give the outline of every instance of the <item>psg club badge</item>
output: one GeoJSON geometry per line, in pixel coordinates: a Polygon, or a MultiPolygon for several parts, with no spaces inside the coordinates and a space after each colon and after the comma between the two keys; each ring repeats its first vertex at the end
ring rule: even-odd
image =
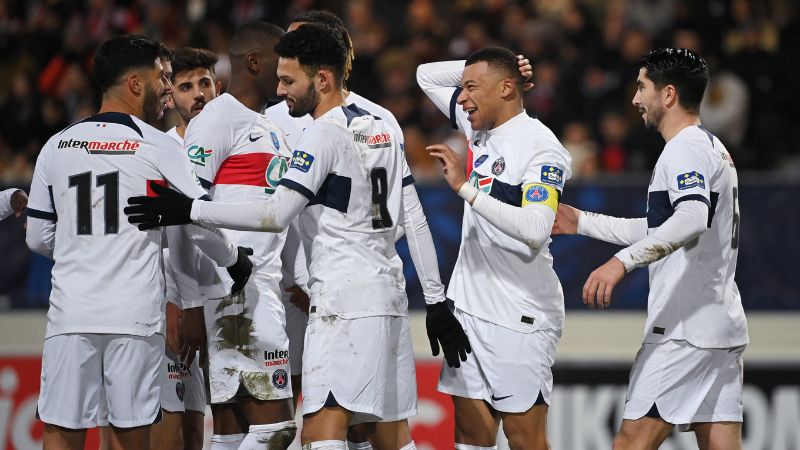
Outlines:
{"type": "Polygon", "coordinates": [[[496,176],[498,176],[503,173],[503,172],[505,168],[505,162],[503,157],[500,157],[493,163],[491,171],[496,176]]]}
{"type": "Polygon", "coordinates": [[[279,389],[283,389],[287,386],[288,382],[288,376],[287,372],[283,369],[278,369],[273,372],[272,381],[274,386],[279,389]]]}

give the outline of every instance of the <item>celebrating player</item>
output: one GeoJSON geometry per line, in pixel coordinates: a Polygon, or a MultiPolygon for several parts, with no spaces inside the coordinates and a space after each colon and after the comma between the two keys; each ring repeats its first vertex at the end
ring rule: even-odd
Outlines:
{"type": "Polygon", "coordinates": [[[570,172],[571,158],[550,130],[523,110],[522,95],[526,80],[520,73],[522,63],[511,51],[500,48],[485,48],[472,54],[466,61],[441,62],[421,65],[417,72],[418,83],[429,98],[467,136],[473,160],[469,162],[469,180],[465,177],[464,165],[454,151],[445,145],[429,145],[430,154],[443,161],[446,181],[466,202],[462,230],[462,242],[447,295],[455,301],[456,317],[467,332],[474,356],[457,369],[443,366],[438,390],[452,395],[455,409],[457,449],[493,448],[501,420],[512,449],[547,449],[546,418],[553,383],[551,368],[564,320],[563,292],[553,269],[548,245],[559,197],[570,172]]]}
{"type": "Polygon", "coordinates": [[[583,288],[583,300],[589,307],[610,307],[612,291],[627,272],[639,267],[649,266],[650,289],[643,343],[632,368],[621,429],[614,441],[614,449],[657,449],[677,424],[682,431],[694,430],[700,449],[741,449],[742,399],[742,354],[749,338],[740,296],[734,277],[739,243],[738,181],[733,161],[723,144],[701,125],[699,108],[709,77],[705,61],[691,50],[667,48],[651,51],[642,58],[633,103],[639,110],[646,125],[658,131],[667,142],[654,169],[648,192],[647,218],[625,219],[583,212],[567,205],[560,205],[553,234],[581,234],[609,242],[627,246],[590,275],[583,288]]]}
{"type": "MultiPolygon", "coordinates": [[[[404,213],[398,225],[406,234],[412,259],[420,280],[428,308],[428,325],[434,355],[438,355],[437,336],[449,329],[447,319],[440,316],[451,316],[444,302],[444,288],[440,280],[438,265],[430,231],[413,183],[413,177],[404,159],[403,164],[403,197],[404,213]]],[[[335,14],[322,10],[304,12],[295,18],[288,28],[290,32],[307,23],[326,25],[341,34],[348,56],[343,77],[345,83],[352,68],[353,52],[352,43],[342,21],[335,14]]],[[[291,145],[300,138],[302,131],[313,123],[313,117],[308,114],[298,117],[291,116],[287,102],[281,102],[267,109],[265,114],[282,128],[291,145]]],[[[287,326],[292,352],[290,356],[293,373],[300,374],[304,334],[307,315],[299,312],[294,304],[287,302],[287,326]]],[[[386,424],[365,423],[352,427],[348,432],[348,445],[351,449],[366,450],[371,448],[368,440],[380,442],[385,435],[392,436],[398,433],[386,424]],[[376,433],[379,429],[381,436],[376,433]]],[[[402,149],[404,145],[403,132],[393,114],[389,111],[343,86],[342,93],[347,103],[367,111],[390,124],[402,149]]],[[[448,364],[458,365],[458,355],[449,351],[450,345],[447,353],[448,364]]],[[[454,333],[453,338],[461,337],[460,333],[454,333]]]]}
{"type": "MultiPolygon", "coordinates": [[[[193,178],[174,141],[146,123],[156,119],[169,92],[160,57],[167,51],[161,43],[139,36],[121,36],[105,42],[98,50],[93,67],[94,77],[104,93],[99,113],[74,124],[52,137],[41,151],[35,168],[28,211],[27,241],[32,250],[56,260],[52,272],[53,285],[42,362],[42,380],[37,413],[44,423],[44,447],[50,449],[82,449],[87,428],[110,424],[113,430],[111,444],[114,449],[149,448],[150,426],[160,415],[161,362],[164,354],[163,322],[164,280],[161,261],[162,232],[154,231],[143,233],[120,220],[119,198],[150,193],[148,183],[168,183],[195,198],[207,197],[193,178]]],[[[249,277],[251,265],[244,252],[205,228],[194,227],[181,233],[171,232],[169,239],[176,249],[195,248],[182,242],[190,235],[219,265],[228,266],[237,290],[249,277]]]]}
{"type": "Polygon", "coordinates": [[[7,189],[0,192],[0,221],[14,214],[18,217],[24,212],[28,201],[28,197],[23,190],[13,188],[7,189]]]}

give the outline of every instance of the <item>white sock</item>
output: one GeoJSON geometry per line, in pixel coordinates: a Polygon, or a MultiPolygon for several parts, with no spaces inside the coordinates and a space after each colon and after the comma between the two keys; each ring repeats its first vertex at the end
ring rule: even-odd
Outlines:
{"type": "Polygon", "coordinates": [[[414,441],[412,440],[411,442],[400,449],[401,450],[416,450],[416,446],[414,441]]]}
{"type": "Polygon", "coordinates": [[[347,442],[347,446],[348,450],[373,450],[373,448],[370,443],[369,441],[361,442],[353,442],[348,440],[347,442]]]}
{"type": "Polygon", "coordinates": [[[302,450],[347,450],[347,445],[346,441],[330,440],[326,440],[324,441],[317,441],[306,444],[302,446],[302,450]]]}
{"type": "Polygon", "coordinates": [[[455,449],[458,450],[497,450],[497,446],[496,445],[491,447],[485,447],[469,445],[465,444],[455,443],[455,449]]]}
{"type": "Polygon", "coordinates": [[[238,448],[238,450],[284,450],[288,448],[294,440],[296,432],[296,424],[294,420],[270,424],[250,425],[248,433],[238,448]]]}
{"type": "Polygon", "coordinates": [[[237,450],[243,439],[245,438],[246,434],[242,433],[241,434],[221,435],[215,434],[211,436],[211,443],[210,450],[237,450]]]}

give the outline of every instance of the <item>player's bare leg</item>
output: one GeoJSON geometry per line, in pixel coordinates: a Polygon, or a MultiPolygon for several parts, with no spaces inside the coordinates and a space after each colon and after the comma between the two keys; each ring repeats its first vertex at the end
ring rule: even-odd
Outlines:
{"type": "Polygon", "coordinates": [[[715,422],[713,423],[703,423],[695,424],[693,428],[697,439],[699,450],[742,450],[742,423],[738,422],[715,422]]]}
{"type": "Polygon", "coordinates": [[[293,404],[296,411],[302,391],[301,389],[302,375],[291,375],[291,379],[293,394],[293,404]]]}
{"type": "Polygon", "coordinates": [[[411,436],[407,420],[401,420],[390,422],[379,422],[374,424],[374,432],[369,435],[369,439],[372,445],[375,450],[397,450],[405,447],[412,442],[411,436]]]}
{"type": "Polygon", "coordinates": [[[649,417],[646,416],[635,420],[623,419],[620,431],[614,439],[613,444],[613,450],[656,450],[672,431],[673,425],[659,418],[649,417]]]}
{"type": "Polygon", "coordinates": [[[202,450],[204,441],[204,414],[197,411],[186,411],[183,415],[182,427],[183,445],[183,450],[202,450]]]}
{"type": "Polygon", "coordinates": [[[98,450],[111,450],[111,431],[110,426],[101,426],[97,427],[98,431],[99,441],[99,445],[98,450]]]}
{"type": "Polygon", "coordinates": [[[220,404],[211,405],[213,421],[213,433],[223,435],[239,434],[248,432],[249,423],[236,403],[220,404]]]}
{"type": "Polygon", "coordinates": [[[177,412],[162,411],[162,421],[152,426],[150,442],[150,449],[179,450],[183,450],[182,419],[183,413],[177,412]]]}
{"type": "Polygon", "coordinates": [[[294,417],[294,410],[291,399],[272,400],[264,401],[248,396],[238,399],[238,404],[250,425],[247,432],[251,435],[255,433],[262,433],[258,440],[269,440],[268,449],[286,449],[293,441],[296,434],[296,426],[293,421],[294,417]]]}
{"type": "Polygon", "coordinates": [[[496,439],[499,428],[499,418],[489,405],[483,400],[472,399],[456,396],[452,396],[455,414],[455,443],[484,447],[492,447],[496,445],[496,439]]]}
{"type": "Polygon", "coordinates": [[[43,450],[83,450],[86,436],[86,429],[70,429],[44,423],[43,446],[43,450]]]}
{"type": "Polygon", "coordinates": [[[129,428],[119,428],[112,425],[111,446],[112,450],[135,450],[150,449],[151,425],[129,428]]]}
{"type": "Polygon", "coordinates": [[[353,450],[372,449],[373,447],[370,442],[371,438],[375,431],[375,422],[367,422],[355,425],[351,425],[348,429],[347,434],[348,449],[353,450]]]}
{"type": "Polygon", "coordinates": [[[305,445],[318,441],[327,441],[332,440],[345,442],[348,428],[353,413],[339,406],[333,407],[325,407],[311,414],[303,415],[303,426],[301,436],[301,445],[305,445]]]}
{"type": "Polygon", "coordinates": [[[547,437],[547,415],[549,407],[545,404],[535,405],[527,411],[523,413],[501,413],[503,428],[511,450],[525,449],[536,450],[549,450],[549,445],[547,437]]]}

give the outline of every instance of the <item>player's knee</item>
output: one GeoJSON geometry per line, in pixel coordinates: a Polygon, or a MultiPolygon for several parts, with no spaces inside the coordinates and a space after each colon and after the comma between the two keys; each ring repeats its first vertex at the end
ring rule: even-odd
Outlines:
{"type": "Polygon", "coordinates": [[[464,444],[470,446],[469,449],[476,445],[476,448],[493,448],[496,444],[496,435],[493,435],[486,427],[478,427],[456,426],[456,443],[464,444]]]}
{"type": "Polygon", "coordinates": [[[295,439],[296,431],[296,423],[292,420],[273,424],[251,425],[249,431],[239,448],[241,450],[284,450],[288,448],[295,439]]]}

